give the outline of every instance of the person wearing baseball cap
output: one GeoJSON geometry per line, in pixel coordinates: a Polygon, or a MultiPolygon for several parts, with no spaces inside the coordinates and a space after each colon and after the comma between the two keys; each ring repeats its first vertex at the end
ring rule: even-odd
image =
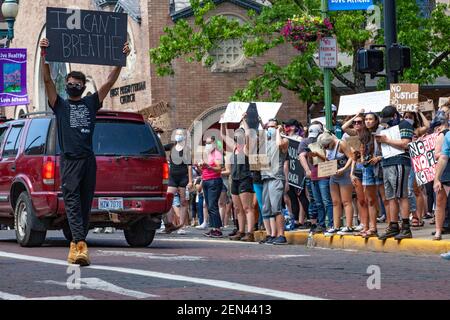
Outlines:
{"type": "Polygon", "coordinates": [[[401,149],[404,153],[388,158],[383,158],[382,162],[383,174],[383,178],[386,198],[389,202],[390,210],[390,223],[384,234],[379,237],[380,241],[393,237],[397,240],[401,240],[407,238],[412,238],[409,219],[408,183],[411,167],[411,161],[408,151],[408,145],[412,140],[414,133],[414,129],[410,123],[401,119],[400,115],[395,106],[387,106],[380,112],[381,123],[391,127],[399,126],[400,140],[388,138],[386,135],[374,135],[378,143],[386,144],[397,149],[401,149]],[[398,223],[399,210],[401,212],[402,218],[402,227],[400,231],[398,223]]]}
{"type": "MultiPolygon", "coordinates": [[[[306,175],[305,183],[310,197],[308,211],[311,222],[311,227],[310,232],[317,233],[322,233],[326,230],[325,219],[326,213],[331,217],[333,213],[333,209],[328,178],[318,179],[318,165],[313,165],[313,158],[317,157],[317,153],[311,151],[309,146],[317,142],[318,138],[323,132],[323,126],[319,123],[313,123],[308,130],[308,137],[301,142],[298,149],[300,163],[305,171],[306,175]]],[[[332,226],[332,220],[328,223],[332,226]]],[[[321,155],[324,156],[325,152],[321,155]]]]}

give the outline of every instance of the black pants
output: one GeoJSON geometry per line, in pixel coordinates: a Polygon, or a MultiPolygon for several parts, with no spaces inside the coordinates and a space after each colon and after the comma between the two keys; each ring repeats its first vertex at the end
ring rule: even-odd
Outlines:
{"type": "Polygon", "coordinates": [[[61,183],[66,213],[73,240],[74,242],[85,241],[89,230],[89,217],[94,196],[96,181],[96,158],[93,156],[83,159],[68,159],[61,156],[60,165],[61,183]]]}
{"type": "Polygon", "coordinates": [[[291,201],[291,207],[293,212],[292,213],[296,221],[299,221],[299,216],[300,210],[299,201],[303,208],[306,213],[307,218],[309,218],[308,215],[309,202],[306,196],[304,188],[301,192],[299,196],[297,192],[299,190],[291,185],[290,184],[289,190],[287,194],[289,197],[291,201]]]}

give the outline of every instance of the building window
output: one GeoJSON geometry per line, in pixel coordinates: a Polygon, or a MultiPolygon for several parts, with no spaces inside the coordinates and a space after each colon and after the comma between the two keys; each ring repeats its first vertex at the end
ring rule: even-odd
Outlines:
{"type": "MultiPolygon", "coordinates": [[[[243,47],[243,43],[241,39],[230,39],[221,42],[217,46],[209,52],[209,56],[213,58],[214,62],[211,68],[211,72],[241,72],[246,71],[246,67],[249,65],[249,61],[245,57],[243,47]]],[[[235,15],[227,14],[222,15],[228,19],[238,20],[240,24],[245,23],[243,19],[235,15]]]]}

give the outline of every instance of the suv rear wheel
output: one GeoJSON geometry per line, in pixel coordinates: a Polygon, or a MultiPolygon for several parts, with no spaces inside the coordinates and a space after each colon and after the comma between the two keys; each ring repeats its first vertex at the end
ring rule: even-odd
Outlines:
{"type": "Polygon", "coordinates": [[[127,243],[132,247],[145,247],[149,246],[152,242],[155,236],[156,230],[153,223],[147,219],[143,219],[136,222],[131,225],[127,228],[124,229],[124,233],[127,243]]]}
{"type": "Polygon", "coordinates": [[[40,246],[44,243],[46,236],[46,230],[40,231],[35,229],[42,229],[39,225],[38,227],[39,222],[35,214],[30,198],[26,192],[22,192],[18,198],[14,214],[14,224],[17,242],[24,247],[29,247],[40,246]]]}

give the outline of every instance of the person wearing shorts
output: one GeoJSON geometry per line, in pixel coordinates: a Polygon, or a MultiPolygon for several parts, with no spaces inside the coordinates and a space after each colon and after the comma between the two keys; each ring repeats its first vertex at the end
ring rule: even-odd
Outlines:
{"type": "Polygon", "coordinates": [[[353,187],[350,175],[350,170],[353,160],[353,156],[350,148],[345,141],[337,139],[337,137],[325,131],[318,139],[319,144],[326,150],[327,154],[326,159],[322,159],[329,161],[336,160],[338,165],[338,169],[336,174],[330,177],[330,190],[333,203],[333,227],[328,230],[324,235],[327,236],[332,236],[336,234],[342,235],[353,234],[354,230],[352,226],[353,220],[353,210],[352,195],[353,187]],[[342,214],[342,207],[344,207],[346,220],[346,227],[340,229],[340,226],[342,214]]]}
{"type": "Polygon", "coordinates": [[[287,151],[289,143],[287,139],[281,137],[282,127],[278,125],[276,118],[268,121],[267,128],[266,153],[269,164],[268,170],[262,170],[263,190],[263,207],[262,214],[267,236],[261,243],[281,245],[287,243],[284,233],[285,224],[283,215],[281,214],[283,197],[285,188],[285,180],[284,163],[287,156],[287,151]]]}
{"type": "Polygon", "coordinates": [[[174,139],[177,142],[165,146],[166,151],[170,151],[169,158],[169,167],[170,165],[168,188],[167,193],[179,194],[180,202],[181,206],[180,210],[179,223],[176,227],[178,229],[184,227],[188,221],[188,202],[186,199],[186,188],[191,191],[192,187],[192,171],[190,150],[186,144],[186,131],[183,129],[176,129],[174,139]]]}
{"type": "MultiPolygon", "coordinates": [[[[246,114],[241,122],[243,127],[238,128],[234,133],[233,150],[228,167],[230,171],[232,202],[237,212],[238,228],[236,234],[229,236],[230,240],[252,242],[255,240],[253,234],[255,222],[255,216],[253,204],[253,181],[249,161],[249,139],[248,135],[250,131],[246,119],[246,114]],[[247,224],[247,230],[244,229],[247,224]]],[[[221,132],[226,133],[226,124],[221,124],[221,132]]]]}
{"type": "Polygon", "coordinates": [[[408,145],[412,140],[414,132],[412,125],[409,122],[402,120],[395,106],[387,106],[382,110],[381,115],[382,120],[380,122],[388,127],[393,127],[398,126],[400,133],[400,140],[389,139],[381,130],[380,134],[375,135],[375,138],[378,143],[385,144],[406,151],[398,155],[387,158],[383,157],[382,163],[384,187],[386,198],[389,202],[390,212],[390,223],[384,234],[378,237],[381,241],[393,237],[397,240],[401,240],[407,238],[412,238],[412,233],[410,227],[409,216],[408,185],[408,180],[411,168],[411,162],[409,153],[407,151],[408,145]],[[398,217],[400,211],[402,218],[402,227],[400,231],[398,223],[398,217]]]}

